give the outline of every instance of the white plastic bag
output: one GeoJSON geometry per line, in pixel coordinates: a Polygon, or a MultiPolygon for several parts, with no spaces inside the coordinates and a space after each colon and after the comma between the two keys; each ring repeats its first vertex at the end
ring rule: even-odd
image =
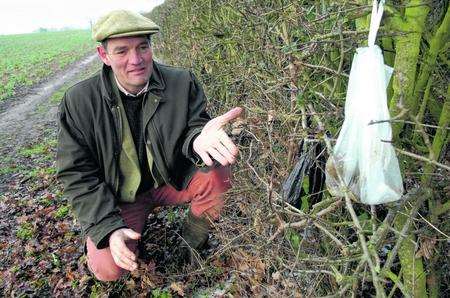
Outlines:
{"type": "Polygon", "coordinates": [[[403,192],[402,180],[398,163],[394,149],[389,142],[392,137],[390,122],[385,122],[369,125],[370,121],[386,120],[390,118],[387,104],[386,89],[393,71],[391,67],[384,65],[382,51],[375,43],[376,34],[382,17],[384,0],[378,6],[376,0],[374,0],[372,13],[368,47],[358,48],[353,59],[347,91],[345,107],[345,119],[332,154],[327,162],[326,171],[326,184],[332,195],[343,196],[345,191],[350,191],[363,203],[374,205],[399,200],[403,192]]]}

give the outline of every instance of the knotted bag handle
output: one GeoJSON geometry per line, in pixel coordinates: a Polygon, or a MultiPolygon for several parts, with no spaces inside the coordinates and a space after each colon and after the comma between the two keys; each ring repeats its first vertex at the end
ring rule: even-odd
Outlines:
{"type": "Polygon", "coordinates": [[[371,17],[369,34],[368,39],[368,46],[370,47],[375,45],[375,41],[377,34],[381,21],[383,15],[384,7],[385,0],[380,0],[379,4],[378,5],[378,0],[373,0],[373,3],[371,17]]]}

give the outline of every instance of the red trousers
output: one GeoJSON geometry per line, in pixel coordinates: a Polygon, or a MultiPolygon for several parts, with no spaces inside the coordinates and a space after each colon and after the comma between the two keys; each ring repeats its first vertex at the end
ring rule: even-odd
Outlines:
{"type": "MultiPolygon", "coordinates": [[[[190,203],[190,208],[193,215],[198,216],[207,215],[216,220],[223,205],[222,194],[228,190],[231,186],[230,181],[230,167],[219,167],[217,168],[212,168],[207,172],[197,171],[190,182],[187,188],[181,191],[177,191],[173,187],[166,185],[151,190],[136,197],[135,203],[128,203],[120,204],[121,215],[128,227],[141,234],[147,218],[155,207],[190,203]]],[[[86,242],[87,248],[87,258],[88,266],[97,279],[104,281],[115,281],[128,271],[117,266],[112,257],[109,247],[102,249],[97,249],[92,240],[88,237],[86,242]]],[[[137,245],[137,241],[133,240],[126,243],[130,250],[136,252],[137,245]]]]}

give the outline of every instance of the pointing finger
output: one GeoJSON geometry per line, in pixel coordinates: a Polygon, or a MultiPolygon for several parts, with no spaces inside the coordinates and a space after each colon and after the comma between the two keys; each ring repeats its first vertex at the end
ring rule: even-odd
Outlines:
{"type": "Polygon", "coordinates": [[[239,117],[243,111],[244,110],[240,107],[235,107],[224,114],[220,116],[217,117],[219,125],[222,126],[226,124],[239,117]]]}

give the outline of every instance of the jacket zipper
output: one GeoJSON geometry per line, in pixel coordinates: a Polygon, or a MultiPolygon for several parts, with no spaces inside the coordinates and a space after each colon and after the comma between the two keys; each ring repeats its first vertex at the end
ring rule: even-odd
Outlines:
{"type": "MultiPolygon", "coordinates": [[[[170,185],[171,180],[167,172],[167,168],[163,165],[158,164],[158,158],[155,158],[155,154],[156,150],[152,150],[153,148],[151,147],[156,146],[155,141],[157,141],[160,148],[163,148],[161,144],[160,138],[158,133],[154,125],[154,124],[150,119],[150,126],[152,133],[155,137],[150,143],[151,143],[150,150],[151,151],[153,155],[153,159],[156,165],[156,166],[160,173],[165,183],[170,185]]],[[[165,157],[163,152],[159,152],[161,157],[163,158],[165,163],[167,164],[167,161],[165,157]]],[[[146,141],[146,145],[148,145],[147,139],[146,141]]]]}

